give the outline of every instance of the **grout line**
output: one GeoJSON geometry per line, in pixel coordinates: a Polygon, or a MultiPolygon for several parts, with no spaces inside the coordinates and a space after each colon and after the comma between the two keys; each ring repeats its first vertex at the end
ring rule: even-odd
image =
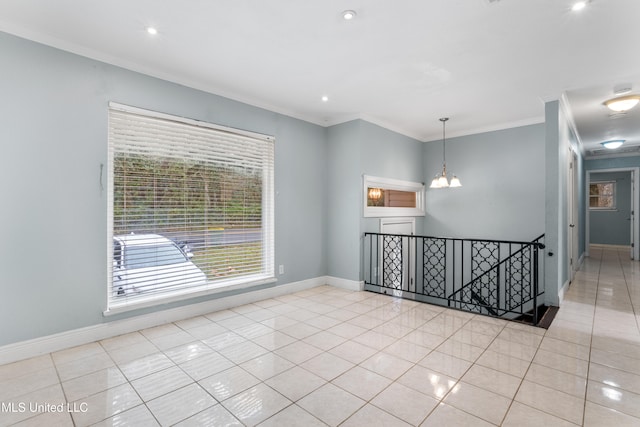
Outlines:
{"type": "MultiPolygon", "coordinates": [[[[519,384],[503,417],[500,423],[501,426],[505,421],[513,405],[516,401],[516,397],[520,391],[533,362],[547,333],[548,329],[545,329],[544,333],[536,348],[536,350],[533,356],[529,362],[529,364],[521,379],[519,384]]],[[[540,409],[536,408],[532,408],[541,412],[545,412],[540,409]]],[[[517,402],[523,405],[529,406],[521,402],[517,402]]]]}
{"type": "MultiPolygon", "coordinates": [[[[461,382],[463,377],[476,365],[478,360],[486,353],[489,348],[497,339],[500,335],[507,327],[507,323],[504,323],[498,332],[486,346],[479,347],[472,344],[466,344],[468,345],[482,349],[482,353],[471,362],[469,368],[462,373],[456,381],[456,383],[439,399],[432,396],[434,399],[438,400],[438,404],[430,411],[422,421],[428,419],[445,399],[452,393],[453,388],[457,386],[461,382]]],[[[590,363],[591,363],[591,356],[594,328],[595,330],[596,315],[596,311],[598,299],[598,290],[600,285],[602,270],[604,259],[604,252],[600,251],[600,259],[598,263],[598,269],[596,285],[596,294],[593,303],[593,316],[591,322],[591,333],[589,347],[589,358],[587,366],[587,385],[584,387],[588,387],[590,363]]],[[[513,396],[500,423],[504,423],[505,420],[514,403],[515,399],[521,388],[537,354],[541,348],[542,343],[547,336],[547,331],[545,330],[540,340],[535,348],[535,352],[532,359],[528,361],[528,365],[513,396]]],[[[384,351],[388,347],[399,341],[404,339],[407,335],[420,329],[432,321],[448,313],[447,309],[440,311],[428,320],[418,326],[412,326],[408,328],[412,329],[401,337],[391,336],[396,341],[381,349],[371,347],[377,352],[372,355],[364,360],[367,360],[371,357],[384,351]]],[[[97,342],[112,361],[114,365],[122,374],[126,381],[126,383],[130,385],[143,403],[127,409],[130,410],[142,405],[146,405],[145,406],[153,418],[157,420],[156,415],[148,408],[147,403],[142,398],[132,384],[132,380],[122,373],[121,366],[117,364],[111,355],[104,346],[101,341],[97,341],[97,342]]],[[[439,345],[434,348],[429,348],[430,351],[423,357],[426,357],[436,351],[456,334],[466,326],[470,324],[474,321],[476,316],[472,316],[470,317],[460,317],[463,321],[460,327],[457,328],[447,335],[445,339],[439,345]]],[[[420,366],[418,362],[409,361],[412,365],[405,372],[394,379],[390,379],[392,382],[386,387],[381,390],[378,394],[381,393],[393,384],[397,383],[399,378],[409,370],[416,366],[420,366]]],[[[359,316],[363,316],[380,309],[387,304],[371,304],[368,311],[365,313],[359,313],[353,319],[359,316]]],[[[62,389],[65,400],[67,400],[67,396],[62,385],[57,365],[53,359],[52,355],[50,352],[49,357],[56,371],[58,378],[59,384],[62,389]]],[[[286,398],[292,402],[292,403],[279,411],[271,415],[268,419],[280,413],[293,405],[297,405],[297,402],[301,400],[303,397],[296,399],[295,401],[284,396],[286,398]]],[[[180,369],[194,381],[189,384],[179,388],[187,387],[192,384],[201,384],[184,371],[180,365],[171,359],[173,365],[180,369]]],[[[359,408],[342,422],[345,422],[352,417],[356,413],[372,401],[375,397],[375,396],[368,400],[366,400],[356,395],[360,399],[365,400],[365,404],[359,408]]],[[[403,310],[399,311],[397,315],[383,321],[386,323],[392,322],[397,317],[411,311],[413,307],[405,311],[403,310]]],[[[146,335],[141,334],[147,342],[149,342],[162,354],[166,355],[166,352],[171,349],[160,350],[146,335]]],[[[298,307],[297,303],[301,301],[290,301],[284,303],[295,305],[300,310],[304,310],[308,308],[308,304],[298,307]]],[[[316,293],[312,294],[305,294],[304,299],[311,302],[313,297],[320,295],[320,293],[316,293]]],[[[584,404],[583,407],[582,420],[584,423],[584,419],[586,411],[586,393],[587,389],[585,388],[584,404]]],[[[173,324],[178,328],[183,331],[190,334],[189,330],[177,325],[176,322],[170,322],[168,323],[173,324]]],[[[307,370],[300,364],[291,361],[294,365],[289,370],[298,367],[304,370],[307,370]]],[[[325,380],[325,384],[330,383],[348,393],[352,394],[352,393],[335,384],[332,383],[332,380],[328,381],[325,380]]],[[[630,298],[631,294],[628,282],[625,274],[625,282],[627,289],[627,293],[630,298]]],[[[384,324],[372,327],[366,330],[363,334],[373,331],[384,324]]],[[[248,372],[242,365],[242,363],[236,363],[232,361],[233,365],[248,372]]],[[[259,378],[260,382],[257,384],[263,384],[267,387],[272,388],[265,382],[269,379],[263,380],[259,378]]],[[[317,318],[328,315],[326,313],[314,313],[316,319],[317,318]]],[[[246,341],[251,342],[257,345],[254,341],[257,337],[245,338],[246,341]]],[[[620,257],[620,253],[616,253],[619,265],[622,267],[622,262],[620,257]]],[[[282,314],[276,311],[273,311],[275,317],[282,316],[286,316],[286,314],[282,314]]],[[[342,324],[348,324],[352,319],[350,319],[340,322],[334,326],[342,324]]],[[[347,306],[342,307],[335,307],[335,310],[348,310],[347,306]]],[[[291,337],[295,340],[292,344],[296,342],[304,342],[303,339],[299,339],[295,337],[291,337]]],[[[203,343],[204,340],[194,337],[194,342],[203,343]]],[[[255,320],[248,318],[255,324],[262,324],[262,321],[255,320]]],[[[381,410],[392,416],[397,418],[395,415],[381,408],[378,408],[381,410]]],[[[475,417],[479,416],[455,407],[460,411],[473,415],[475,417]]],[[[333,354],[328,350],[319,349],[323,351],[320,354],[326,353],[333,354]]],[[[222,405],[222,403],[212,396],[216,404],[222,405]]],[[[292,319],[299,323],[306,324],[307,320],[303,321],[292,319]]],[[[326,331],[331,328],[320,328],[319,332],[326,331]]],[[[274,353],[278,349],[271,350],[264,348],[270,353],[274,353]]],[[[223,354],[213,349],[212,350],[221,356],[226,358],[223,354]]],[[[234,328],[228,328],[224,327],[225,330],[233,332],[234,328]]],[[[204,387],[200,386],[207,394],[212,395],[204,387]]],[[[357,337],[347,338],[347,341],[353,341],[357,337]]],[[[198,414],[211,408],[211,406],[198,412],[198,414]]],[[[362,302],[361,300],[357,301],[354,301],[353,304],[358,304],[362,302]]],[[[236,315],[241,316],[248,317],[241,313],[236,313],[236,315]]],[[[274,377],[285,372],[286,370],[274,375],[274,377]]],[[[364,362],[359,362],[354,367],[359,366],[364,362]]],[[[161,371],[148,373],[147,375],[151,375],[161,371]]],[[[218,323],[207,318],[210,321],[214,324],[218,324],[218,323]]],[[[343,375],[353,368],[350,369],[339,375],[343,375]]],[[[72,423],[75,425],[75,421],[71,416],[72,423]]],[[[473,334],[480,334],[480,332],[470,332],[473,334]]],[[[636,315],[636,326],[639,320],[636,315]]],[[[236,416],[229,411],[230,414],[235,418],[236,416]]],[[[634,316],[635,314],[635,309],[632,303],[632,308],[634,308],[634,316]]],[[[315,415],[309,413],[312,416],[317,419],[315,415]]],[[[308,413],[305,409],[299,406],[304,411],[308,413]]],[[[539,411],[543,411],[537,408],[533,408],[539,411]]],[[[213,374],[217,376],[220,372],[213,374]]],[[[313,393],[316,389],[308,393],[313,393]]],[[[282,332],[279,328],[277,331],[282,332]]],[[[179,345],[171,348],[179,347],[179,345]]],[[[353,363],[349,359],[348,362],[353,363]]],[[[141,333],[141,330],[136,332],[141,333]]],[[[368,347],[366,344],[361,344],[368,347]]],[[[552,415],[557,417],[557,415],[549,414],[552,415]]],[[[623,269],[623,276],[624,274],[624,267],[623,269]]],[[[384,376],[380,374],[376,373],[378,375],[384,376]]],[[[282,394],[276,390],[277,393],[282,394]]],[[[222,407],[226,409],[223,404],[222,407]]],[[[193,414],[189,416],[195,416],[193,414]]],[[[454,357],[456,356],[448,355],[454,357]]],[[[123,365],[127,363],[126,361],[123,365]]],[[[431,370],[431,368],[426,368],[431,370]]]]}
{"type": "Polygon", "coordinates": [[[591,324],[591,329],[589,343],[589,357],[587,363],[587,375],[585,383],[584,398],[582,418],[582,424],[584,424],[586,413],[587,399],[587,395],[589,387],[590,376],[591,360],[591,355],[593,347],[593,339],[596,321],[599,290],[600,284],[600,280],[602,272],[602,264],[604,260],[604,250],[600,250],[600,257],[598,265],[598,272],[595,291],[595,297],[593,301],[593,307],[592,312],[593,314],[591,324]]]}
{"type": "Polygon", "coordinates": [[[629,285],[629,281],[627,279],[627,275],[626,275],[624,266],[622,263],[619,252],[618,253],[618,257],[621,269],[625,283],[632,311],[635,319],[636,327],[637,328],[639,333],[640,333],[640,321],[638,317],[638,314],[634,305],[634,304],[629,285]]]}

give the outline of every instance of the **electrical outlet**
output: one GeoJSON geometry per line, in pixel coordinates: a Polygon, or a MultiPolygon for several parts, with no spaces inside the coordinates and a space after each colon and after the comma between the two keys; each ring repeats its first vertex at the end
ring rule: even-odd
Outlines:
{"type": "Polygon", "coordinates": [[[284,274],[284,265],[279,265],[279,274],[282,275],[284,274]]]}

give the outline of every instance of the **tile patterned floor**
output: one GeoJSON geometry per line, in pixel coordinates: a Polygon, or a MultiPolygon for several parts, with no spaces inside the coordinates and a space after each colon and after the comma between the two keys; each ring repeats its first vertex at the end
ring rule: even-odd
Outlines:
{"type": "Polygon", "coordinates": [[[172,426],[326,426],[576,426],[640,426],[640,332],[638,328],[640,300],[640,263],[629,261],[627,252],[594,247],[568,292],[556,318],[548,331],[523,325],[364,292],[349,292],[327,286],[143,330],[0,367],[0,425],[29,426],[172,426]]]}

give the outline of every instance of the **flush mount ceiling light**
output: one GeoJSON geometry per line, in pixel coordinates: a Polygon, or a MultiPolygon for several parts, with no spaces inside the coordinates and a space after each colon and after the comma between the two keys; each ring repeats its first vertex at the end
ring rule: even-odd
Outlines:
{"type": "Polygon", "coordinates": [[[435,177],[431,183],[430,188],[450,188],[461,187],[461,183],[459,179],[453,173],[450,183],[447,177],[446,166],[446,156],[445,158],[446,149],[445,125],[449,118],[441,118],[439,119],[442,123],[443,127],[443,165],[442,172],[435,177]]]}
{"type": "Polygon", "coordinates": [[[610,109],[617,112],[623,112],[629,110],[637,105],[640,100],[640,95],[627,95],[608,100],[603,103],[610,109]]]}
{"type": "Polygon", "coordinates": [[[601,145],[608,149],[614,149],[618,148],[623,145],[623,143],[626,141],[621,139],[622,140],[613,140],[602,142],[601,145]]]}
{"type": "Polygon", "coordinates": [[[146,28],[146,32],[151,35],[156,35],[158,34],[158,30],[154,27],[149,26],[147,27],[146,28]]]}
{"type": "Polygon", "coordinates": [[[356,12],[352,10],[346,10],[342,12],[342,15],[343,19],[347,20],[351,20],[355,18],[356,16],[356,12]]]}
{"type": "Polygon", "coordinates": [[[326,95],[325,95],[321,97],[321,101],[324,102],[328,102],[329,100],[328,96],[326,95]]]}

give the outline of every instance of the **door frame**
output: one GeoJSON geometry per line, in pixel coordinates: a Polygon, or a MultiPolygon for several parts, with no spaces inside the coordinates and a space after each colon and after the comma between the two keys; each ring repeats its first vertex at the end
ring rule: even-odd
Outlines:
{"type": "Polygon", "coordinates": [[[569,282],[572,283],[576,273],[579,268],[579,261],[577,258],[579,255],[579,215],[578,217],[579,203],[578,196],[579,192],[578,185],[579,187],[577,168],[578,155],[572,147],[569,147],[568,163],[568,177],[567,181],[568,191],[568,204],[567,208],[568,218],[567,236],[568,240],[567,249],[567,259],[569,274],[569,282]]]}
{"type": "Polygon", "coordinates": [[[634,260],[640,260],[640,243],[638,237],[638,233],[640,230],[640,198],[637,193],[636,187],[636,183],[640,176],[640,167],[630,167],[626,168],[612,168],[587,170],[586,178],[585,223],[585,255],[589,257],[590,233],[589,191],[591,180],[591,175],[594,173],[631,172],[631,219],[630,224],[631,242],[632,246],[630,256],[634,260]]]}
{"type": "MultiPolygon", "coordinates": [[[[406,257],[406,262],[404,258],[402,263],[404,272],[403,277],[406,278],[406,283],[401,284],[402,289],[411,292],[415,292],[415,269],[411,267],[412,261],[415,257],[415,248],[413,244],[410,244],[414,239],[407,238],[407,249],[403,251],[403,258],[406,257]]],[[[385,233],[384,226],[399,224],[409,224],[411,227],[411,236],[415,235],[415,217],[401,217],[399,218],[380,218],[380,233],[385,233]]],[[[378,265],[382,265],[381,261],[378,265]]]]}

